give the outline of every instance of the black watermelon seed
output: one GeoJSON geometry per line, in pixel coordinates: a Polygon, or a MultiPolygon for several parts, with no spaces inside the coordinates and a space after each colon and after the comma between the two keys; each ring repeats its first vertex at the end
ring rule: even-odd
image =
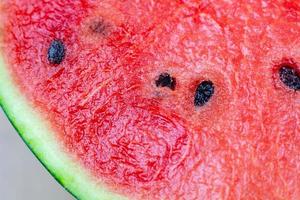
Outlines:
{"type": "Polygon", "coordinates": [[[53,40],[51,43],[49,48],[48,49],[48,59],[51,64],[60,64],[63,60],[65,56],[65,47],[62,41],[60,40],[53,40]]]}
{"type": "Polygon", "coordinates": [[[176,84],[176,79],[170,76],[171,75],[167,73],[164,73],[160,74],[158,78],[155,82],[157,87],[167,87],[171,89],[171,90],[175,90],[176,84]]]}
{"type": "Polygon", "coordinates": [[[214,86],[213,82],[209,81],[202,81],[198,86],[196,90],[194,100],[194,104],[196,107],[200,107],[205,105],[210,99],[213,96],[214,92],[214,86]]]}
{"type": "Polygon", "coordinates": [[[287,65],[283,65],[279,70],[279,75],[280,79],[285,85],[291,89],[296,90],[296,91],[300,90],[300,74],[292,67],[287,65]]]}

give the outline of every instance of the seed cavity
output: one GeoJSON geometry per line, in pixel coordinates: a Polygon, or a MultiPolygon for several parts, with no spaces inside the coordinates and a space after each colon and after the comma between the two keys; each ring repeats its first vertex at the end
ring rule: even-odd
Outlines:
{"type": "Polygon", "coordinates": [[[298,71],[293,67],[289,65],[282,65],[282,66],[279,70],[279,76],[281,81],[289,88],[293,90],[298,91],[300,90],[300,75],[298,71]]]}
{"type": "Polygon", "coordinates": [[[108,26],[104,21],[103,19],[97,19],[99,20],[92,21],[89,26],[89,28],[93,33],[98,34],[102,34],[104,35],[108,27],[108,26]]]}
{"type": "Polygon", "coordinates": [[[48,59],[51,64],[60,64],[63,60],[65,56],[65,47],[62,41],[57,39],[56,39],[52,41],[49,48],[48,49],[48,59]]]}
{"type": "Polygon", "coordinates": [[[195,93],[194,100],[194,104],[196,107],[200,107],[203,106],[210,100],[214,93],[214,85],[212,81],[208,80],[204,81],[202,81],[197,87],[195,93]]]}
{"type": "Polygon", "coordinates": [[[171,75],[167,73],[163,73],[161,74],[160,74],[158,78],[155,82],[156,86],[159,87],[167,87],[172,90],[175,90],[176,84],[176,79],[172,77],[171,76],[171,75]]]}
{"type": "Polygon", "coordinates": [[[112,23],[106,20],[107,19],[101,16],[95,16],[97,17],[92,17],[87,19],[83,24],[83,30],[89,35],[91,35],[95,37],[107,37],[113,31],[114,27],[112,23]]]}

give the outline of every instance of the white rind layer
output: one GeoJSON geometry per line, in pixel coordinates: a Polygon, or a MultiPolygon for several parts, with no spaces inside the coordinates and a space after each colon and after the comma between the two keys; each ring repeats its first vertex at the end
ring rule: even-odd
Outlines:
{"type": "Polygon", "coordinates": [[[95,179],[79,164],[75,162],[75,159],[68,155],[59,144],[55,136],[56,135],[39,112],[30,103],[21,93],[12,78],[2,56],[0,55],[0,104],[5,113],[24,141],[31,150],[40,161],[62,186],[74,195],[77,199],[84,200],[122,200],[127,198],[116,194],[107,189],[95,179]]]}

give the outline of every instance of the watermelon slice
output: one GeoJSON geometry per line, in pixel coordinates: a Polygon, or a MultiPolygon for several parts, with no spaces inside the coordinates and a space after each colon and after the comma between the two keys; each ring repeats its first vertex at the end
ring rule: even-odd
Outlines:
{"type": "Polygon", "coordinates": [[[267,1],[260,0],[250,1],[146,0],[61,0],[51,1],[29,0],[2,0],[0,4],[0,42],[1,46],[0,67],[0,105],[30,149],[57,180],[76,197],[83,200],[135,199],[300,199],[300,3],[296,1],[277,0],[267,1]]]}

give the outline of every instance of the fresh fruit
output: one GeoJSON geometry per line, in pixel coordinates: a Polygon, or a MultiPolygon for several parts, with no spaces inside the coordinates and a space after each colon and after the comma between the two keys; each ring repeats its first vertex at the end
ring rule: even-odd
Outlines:
{"type": "Polygon", "coordinates": [[[29,0],[2,0],[0,9],[1,35],[0,99],[2,107],[28,146],[59,182],[79,199],[210,199],[300,199],[300,27],[300,4],[296,1],[275,0],[269,1],[247,1],[145,0],[137,1],[123,0],[63,0],[51,1],[29,0]]]}

